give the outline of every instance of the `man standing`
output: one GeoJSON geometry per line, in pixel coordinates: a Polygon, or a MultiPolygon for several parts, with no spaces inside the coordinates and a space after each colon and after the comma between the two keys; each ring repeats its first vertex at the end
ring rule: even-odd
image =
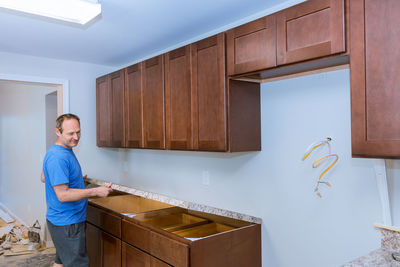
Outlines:
{"type": "Polygon", "coordinates": [[[88,197],[105,197],[112,191],[111,184],[94,188],[85,189],[81,168],[79,163],[74,154],[72,148],[77,146],[81,135],[79,118],[73,114],[64,114],[57,118],[55,132],[57,136],[57,140],[50,148],[46,154],[43,164],[43,171],[41,179],[45,180],[46,196],[46,200],[48,207],[46,218],[49,231],[56,249],[55,266],[75,267],[82,266],[89,267],[89,261],[86,249],[85,234],[85,227],[87,200],[88,197]]]}

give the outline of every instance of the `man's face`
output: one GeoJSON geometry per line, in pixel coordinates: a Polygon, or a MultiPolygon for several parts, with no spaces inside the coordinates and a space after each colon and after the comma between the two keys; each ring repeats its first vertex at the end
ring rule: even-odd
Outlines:
{"type": "Polygon", "coordinates": [[[75,119],[65,119],[62,124],[62,133],[57,129],[55,130],[58,137],[56,143],[70,149],[78,145],[80,138],[80,126],[79,122],[75,119]]]}

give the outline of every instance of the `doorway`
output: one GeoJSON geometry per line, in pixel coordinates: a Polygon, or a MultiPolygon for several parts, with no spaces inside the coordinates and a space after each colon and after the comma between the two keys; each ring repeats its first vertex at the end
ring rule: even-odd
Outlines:
{"type": "Polygon", "coordinates": [[[55,141],[54,130],[56,117],[69,108],[64,105],[64,83],[53,83],[9,80],[0,79],[0,205],[21,223],[30,226],[37,218],[42,226],[42,236],[46,241],[45,224],[45,215],[47,210],[45,198],[45,187],[40,181],[40,175],[44,156],[48,148],[55,141]]]}

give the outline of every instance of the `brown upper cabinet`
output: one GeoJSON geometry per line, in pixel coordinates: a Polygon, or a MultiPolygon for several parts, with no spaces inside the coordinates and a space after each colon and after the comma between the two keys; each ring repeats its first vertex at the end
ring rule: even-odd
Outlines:
{"type": "Polygon", "coordinates": [[[165,54],[165,94],[166,116],[166,149],[172,149],[189,150],[193,149],[193,140],[192,129],[193,125],[192,121],[192,97],[191,74],[191,60],[190,45],[174,50],[165,54]]]}
{"type": "Polygon", "coordinates": [[[126,147],[131,148],[144,148],[143,127],[143,116],[142,93],[142,63],[138,63],[129,67],[125,69],[125,119],[126,123],[125,132],[125,141],[126,147]]]}
{"type": "MultiPolygon", "coordinates": [[[[242,151],[259,151],[261,147],[260,106],[260,85],[255,83],[228,80],[225,71],[225,34],[221,33],[162,55],[131,66],[120,71],[97,79],[97,113],[106,119],[98,120],[97,128],[98,140],[107,140],[116,135],[117,128],[122,137],[125,136],[124,145],[129,148],[139,148],[233,152],[242,151]],[[125,85],[118,83],[114,80],[111,87],[126,91],[124,95],[110,92],[111,80],[117,77],[116,73],[120,74],[119,82],[124,81],[125,85]],[[114,115],[110,116],[110,109],[112,114],[121,114],[114,111],[117,107],[124,110],[124,122],[113,122],[121,117],[114,115]]],[[[116,142],[98,142],[98,146],[106,146],[115,147],[116,142]]]]}
{"type": "Polygon", "coordinates": [[[230,30],[226,32],[227,60],[227,69],[228,75],[235,75],[270,68],[276,66],[276,19],[274,14],[248,23],[230,30]]]}
{"type": "Polygon", "coordinates": [[[97,146],[114,147],[124,147],[124,104],[123,106],[124,98],[124,72],[122,71],[117,71],[99,78],[96,81],[96,90],[97,122],[97,146]]]}
{"type": "Polygon", "coordinates": [[[400,54],[398,49],[400,41],[400,1],[394,0],[350,0],[350,34],[351,89],[352,155],[358,157],[400,158],[400,82],[398,70],[400,69],[400,54]]]}
{"type": "Polygon", "coordinates": [[[144,148],[159,149],[165,149],[165,122],[164,89],[164,65],[163,56],[161,55],[147,60],[143,62],[142,76],[143,82],[143,122],[144,144],[144,148]]]}
{"type": "Polygon", "coordinates": [[[283,10],[277,13],[276,17],[277,29],[277,64],[281,65],[336,54],[345,51],[345,25],[344,0],[310,0],[283,10]]]}
{"type": "Polygon", "coordinates": [[[194,150],[211,151],[227,151],[231,152],[246,151],[257,151],[261,150],[260,106],[260,85],[256,83],[230,80],[226,78],[225,69],[225,49],[224,34],[222,33],[195,43],[191,45],[192,55],[192,66],[193,124],[194,150]]]}
{"type": "Polygon", "coordinates": [[[97,146],[106,147],[111,146],[111,116],[110,118],[111,110],[111,106],[110,99],[111,101],[109,86],[108,75],[106,75],[96,79],[96,113],[97,124],[96,122],[97,127],[96,131],[97,135],[97,146]]]}
{"type": "Polygon", "coordinates": [[[338,54],[346,51],[345,10],[345,0],[310,0],[270,15],[226,31],[227,45],[227,71],[229,76],[248,74],[248,78],[261,80],[270,77],[275,77],[347,63],[349,59],[334,60],[283,69],[276,69],[275,67],[338,54]]]}
{"type": "Polygon", "coordinates": [[[224,34],[218,34],[195,43],[191,45],[192,49],[192,58],[193,70],[192,80],[194,100],[193,109],[194,125],[193,129],[194,141],[194,146],[196,150],[217,151],[227,151],[227,132],[226,109],[225,56],[225,51],[224,34]]]}

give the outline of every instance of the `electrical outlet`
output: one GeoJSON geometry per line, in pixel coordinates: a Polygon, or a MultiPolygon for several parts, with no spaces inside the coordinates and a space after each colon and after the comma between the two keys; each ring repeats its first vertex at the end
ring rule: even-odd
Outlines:
{"type": "Polygon", "coordinates": [[[210,185],[210,175],[208,170],[204,170],[202,173],[202,184],[204,185],[208,185],[206,186],[210,185]]]}

